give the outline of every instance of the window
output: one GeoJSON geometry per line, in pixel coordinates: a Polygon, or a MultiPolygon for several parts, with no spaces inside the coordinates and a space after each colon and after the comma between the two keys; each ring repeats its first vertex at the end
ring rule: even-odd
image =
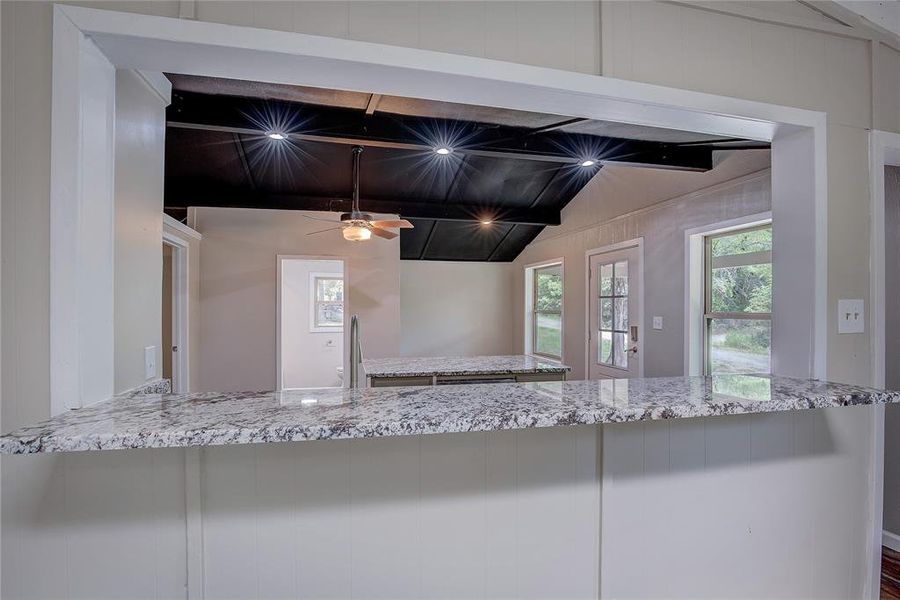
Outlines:
{"type": "Polygon", "coordinates": [[[555,359],[562,359],[562,327],[563,273],[561,264],[555,264],[531,269],[533,279],[531,285],[533,293],[532,303],[531,344],[531,350],[533,354],[555,359]]]}
{"type": "Polygon", "coordinates": [[[628,355],[627,351],[629,322],[628,309],[628,261],[621,261],[600,265],[599,294],[599,303],[600,313],[597,363],[627,369],[628,365],[628,355]]]}
{"type": "Polygon", "coordinates": [[[769,373],[771,369],[772,231],[771,224],[705,237],[705,259],[704,342],[706,373],[769,373]]]}
{"type": "Polygon", "coordinates": [[[314,293],[312,317],[312,331],[341,331],[343,326],[344,298],[344,284],[343,277],[333,275],[314,275],[312,289],[314,293]]]}

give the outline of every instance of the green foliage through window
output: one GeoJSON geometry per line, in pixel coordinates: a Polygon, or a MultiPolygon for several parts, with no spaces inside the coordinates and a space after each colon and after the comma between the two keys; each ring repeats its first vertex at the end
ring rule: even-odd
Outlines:
{"type": "Polygon", "coordinates": [[[557,358],[561,357],[562,335],[562,315],[563,289],[562,266],[557,264],[551,266],[534,269],[534,327],[533,351],[538,354],[557,358]]]}
{"type": "Polygon", "coordinates": [[[706,310],[706,345],[710,373],[770,373],[772,289],[772,228],[768,226],[708,238],[707,281],[709,288],[706,310]]]}

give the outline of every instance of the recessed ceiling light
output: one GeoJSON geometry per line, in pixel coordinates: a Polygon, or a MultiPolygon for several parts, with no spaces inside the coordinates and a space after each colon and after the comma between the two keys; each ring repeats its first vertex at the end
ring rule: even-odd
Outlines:
{"type": "Polygon", "coordinates": [[[491,219],[484,219],[479,222],[483,225],[491,225],[493,222],[493,220],[491,219]]]}
{"type": "Polygon", "coordinates": [[[275,140],[282,140],[286,139],[286,136],[282,133],[273,131],[266,134],[270,139],[275,140]]]}
{"type": "Polygon", "coordinates": [[[587,160],[583,160],[580,164],[581,167],[590,167],[596,164],[596,161],[591,159],[585,159],[587,160]]]}
{"type": "Polygon", "coordinates": [[[452,149],[444,146],[442,146],[434,149],[435,153],[442,156],[449,155],[452,151],[452,149]]]}

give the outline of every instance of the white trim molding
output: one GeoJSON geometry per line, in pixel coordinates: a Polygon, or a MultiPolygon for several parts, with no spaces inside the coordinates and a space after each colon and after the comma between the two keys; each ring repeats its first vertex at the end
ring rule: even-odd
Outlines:
{"type": "Polygon", "coordinates": [[[891,549],[895,551],[900,552],[900,535],[890,532],[886,530],[882,530],[882,545],[891,549]]]}
{"type": "Polygon", "coordinates": [[[141,79],[145,82],[165,105],[168,106],[171,102],[172,85],[162,72],[155,71],[137,70],[136,72],[141,79]]]}
{"type": "Polygon", "coordinates": [[[565,257],[559,257],[523,265],[524,283],[523,287],[525,295],[524,300],[524,313],[523,344],[524,354],[535,356],[545,361],[553,363],[566,364],[565,359],[566,355],[565,346],[565,312],[566,297],[565,288],[565,257]],[[563,302],[560,315],[561,329],[561,343],[560,358],[556,359],[547,356],[539,355],[534,352],[534,322],[532,318],[534,301],[534,288],[533,273],[538,268],[560,265],[563,283],[563,302]]]}
{"type": "Polygon", "coordinates": [[[703,347],[704,279],[704,250],[703,237],[773,222],[771,211],[740,217],[685,230],[685,267],[684,271],[685,281],[684,321],[685,325],[684,336],[684,375],[689,376],[703,375],[703,347]]]}
{"type": "Polygon", "coordinates": [[[198,241],[202,240],[202,234],[189,226],[180,222],[167,214],[163,214],[163,222],[164,226],[167,226],[176,231],[178,234],[184,238],[190,238],[198,241]]]}
{"type": "Polygon", "coordinates": [[[190,373],[191,369],[190,358],[191,347],[190,340],[190,265],[191,259],[190,239],[198,239],[188,235],[183,235],[183,229],[173,227],[167,231],[166,227],[172,227],[164,214],[164,228],[162,236],[162,243],[172,248],[172,322],[173,328],[171,341],[173,346],[177,347],[177,353],[171,348],[162,348],[161,352],[172,352],[172,392],[177,393],[185,393],[190,391],[190,373]]]}
{"type": "MultiPolygon", "coordinates": [[[[874,130],[870,134],[870,305],[869,318],[872,373],[872,385],[879,388],[885,386],[886,344],[886,312],[885,279],[886,275],[885,234],[885,166],[900,166],[900,134],[874,130]]],[[[872,411],[873,425],[872,443],[873,463],[870,475],[872,498],[870,509],[872,517],[872,530],[868,546],[868,553],[871,558],[869,582],[870,588],[877,592],[880,579],[880,566],[881,546],[888,533],[882,533],[884,493],[884,448],[885,406],[875,406],[872,411]]]]}
{"type": "Polygon", "coordinates": [[[115,68],[101,51],[62,11],[54,9],[51,136],[50,255],[50,407],[52,415],[107,399],[114,393],[114,268],[115,68]]]}

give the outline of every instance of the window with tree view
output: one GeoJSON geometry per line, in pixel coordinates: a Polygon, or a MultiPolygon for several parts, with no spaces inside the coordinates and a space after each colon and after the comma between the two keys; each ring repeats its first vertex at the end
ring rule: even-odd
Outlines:
{"type": "Polygon", "coordinates": [[[533,293],[532,348],[534,354],[557,359],[561,359],[562,337],[562,313],[563,287],[562,264],[557,264],[533,269],[533,293]]]}
{"type": "Polygon", "coordinates": [[[706,372],[711,374],[722,373],[769,373],[771,352],[772,251],[772,233],[771,224],[706,237],[705,268],[705,336],[706,372]]]}

